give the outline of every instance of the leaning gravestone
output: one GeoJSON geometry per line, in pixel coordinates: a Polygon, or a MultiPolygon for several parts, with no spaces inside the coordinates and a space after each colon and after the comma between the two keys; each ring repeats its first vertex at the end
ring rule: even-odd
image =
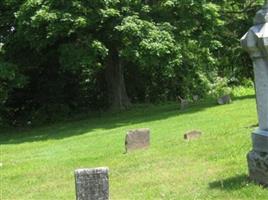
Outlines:
{"type": "Polygon", "coordinates": [[[76,199],[79,200],[109,200],[109,185],[108,168],[97,168],[93,169],[79,169],[75,171],[75,175],[76,193],[76,199]]]}
{"type": "Polygon", "coordinates": [[[184,139],[190,141],[191,140],[198,139],[200,136],[201,138],[202,132],[194,130],[189,132],[188,132],[184,134],[184,139]]]}
{"type": "Polygon", "coordinates": [[[184,99],[179,96],[178,95],[178,99],[180,103],[180,109],[182,110],[186,109],[189,105],[189,101],[186,99],[184,99]]]}
{"type": "Polygon", "coordinates": [[[126,152],[127,152],[139,149],[148,148],[150,144],[150,130],[148,129],[135,129],[137,130],[132,130],[127,133],[125,140],[125,146],[126,152]]]}
{"type": "Polygon", "coordinates": [[[252,136],[253,150],[249,153],[247,157],[248,161],[249,173],[250,179],[256,182],[261,184],[268,185],[268,0],[267,0],[265,4],[262,9],[258,11],[254,19],[254,26],[250,28],[248,32],[242,37],[241,42],[242,46],[249,53],[251,58],[253,62],[254,70],[256,93],[259,127],[253,132],[252,136]]]}

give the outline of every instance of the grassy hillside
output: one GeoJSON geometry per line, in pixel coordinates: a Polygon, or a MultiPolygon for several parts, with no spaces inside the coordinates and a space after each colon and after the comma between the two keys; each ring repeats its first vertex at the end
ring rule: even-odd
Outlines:
{"type": "Polygon", "coordinates": [[[74,177],[73,173],[76,168],[107,166],[110,168],[110,195],[112,200],[176,199],[267,199],[268,190],[247,181],[247,171],[246,154],[251,148],[251,132],[257,121],[255,100],[253,96],[238,97],[231,105],[218,106],[211,102],[202,102],[184,111],[180,111],[176,103],[154,106],[139,106],[127,112],[114,114],[106,114],[97,118],[73,122],[66,122],[40,128],[34,128],[30,130],[2,131],[1,136],[1,159],[2,167],[0,167],[1,185],[2,200],[24,200],[37,199],[70,200],[75,199],[74,177]],[[147,150],[143,150],[128,154],[124,154],[124,138],[127,131],[136,128],[151,128],[151,147],[147,150]],[[198,140],[188,142],[183,140],[183,134],[191,129],[203,130],[203,136],[198,140]]]}

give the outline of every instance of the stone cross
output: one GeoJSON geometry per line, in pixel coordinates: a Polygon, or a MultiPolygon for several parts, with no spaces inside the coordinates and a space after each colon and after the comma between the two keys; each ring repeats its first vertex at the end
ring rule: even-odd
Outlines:
{"type": "Polygon", "coordinates": [[[75,177],[76,195],[76,199],[79,200],[109,200],[109,185],[108,168],[97,168],[93,169],[79,169],[75,171],[75,177]]]}
{"type": "Polygon", "coordinates": [[[255,80],[257,106],[259,126],[255,131],[254,130],[252,136],[253,150],[247,155],[248,161],[249,173],[250,179],[256,182],[261,184],[268,185],[268,119],[268,0],[267,0],[262,8],[256,14],[254,21],[254,26],[252,26],[246,34],[242,37],[241,42],[242,47],[248,52],[252,60],[253,64],[255,80]]]}

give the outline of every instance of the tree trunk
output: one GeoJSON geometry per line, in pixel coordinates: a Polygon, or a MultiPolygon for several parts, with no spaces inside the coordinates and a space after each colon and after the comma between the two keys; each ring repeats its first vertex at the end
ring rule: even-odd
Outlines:
{"type": "Polygon", "coordinates": [[[105,76],[108,88],[109,102],[112,109],[122,110],[128,108],[131,104],[127,94],[126,91],[124,78],[123,67],[119,57],[118,52],[116,49],[110,49],[108,58],[107,59],[106,63],[105,76]]]}

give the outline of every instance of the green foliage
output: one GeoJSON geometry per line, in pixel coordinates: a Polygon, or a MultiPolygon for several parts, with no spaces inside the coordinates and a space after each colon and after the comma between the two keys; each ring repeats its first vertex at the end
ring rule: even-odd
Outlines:
{"type": "Polygon", "coordinates": [[[173,28],[169,23],[157,24],[141,19],[137,16],[130,16],[123,19],[122,24],[116,27],[123,36],[122,37],[124,47],[121,52],[123,57],[126,61],[132,61],[139,63],[142,67],[155,66],[159,66],[163,65],[168,68],[170,64],[180,64],[180,51],[179,44],[177,44],[172,33],[173,28]]]}
{"type": "Polygon", "coordinates": [[[7,101],[9,97],[10,93],[16,89],[21,88],[26,84],[26,77],[20,74],[16,65],[10,63],[4,62],[0,60],[0,123],[1,125],[3,111],[6,109],[5,104],[7,101]]]}
{"type": "Polygon", "coordinates": [[[89,41],[85,40],[82,44],[77,45],[73,43],[66,44],[62,44],[59,48],[60,55],[59,56],[59,61],[61,66],[63,70],[70,71],[74,72],[84,70],[94,70],[95,68],[102,67],[101,61],[108,55],[108,49],[100,42],[96,40],[94,41],[89,41]]]}
{"type": "Polygon", "coordinates": [[[243,85],[232,88],[232,95],[236,97],[252,96],[256,95],[255,94],[254,84],[253,81],[248,79],[244,79],[243,81],[242,79],[242,84],[243,85]]]}
{"type": "Polygon", "coordinates": [[[225,78],[217,77],[215,81],[211,86],[211,88],[210,95],[214,97],[214,98],[218,98],[223,96],[226,95],[230,95],[232,91],[231,87],[228,87],[228,82],[227,78],[225,78]]]}
{"type": "MultiPolygon", "coordinates": [[[[148,102],[158,102],[175,99],[179,95],[185,98],[195,95],[206,96],[211,89],[211,84],[215,77],[226,77],[230,84],[239,85],[244,78],[248,79],[252,78],[251,62],[248,56],[240,47],[239,40],[251,25],[253,16],[263,1],[246,1],[164,0],[158,1],[112,0],[4,0],[0,2],[0,24],[1,63],[2,67],[0,77],[4,77],[4,83],[1,89],[2,110],[8,110],[8,117],[11,122],[21,118],[39,118],[43,115],[52,121],[52,110],[59,107],[58,113],[63,112],[65,116],[75,112],[106,109],[111,105],[110,98],[113,84],[109,84],[108,77],[117,77],[107,72],[109,67],[119,67],[123,70],[116,70],[124,79],[126,87],[119,90],[126,91],[130,100],[135,103],[148,102]],[[24,84],[27,78],[28,84],[24,84]]],[[[221,91],[217,89],[216,94],[225,93],[225,85],[221,91]]],[[[117,83],[118,87],[124,85],[117,83]]]]}

